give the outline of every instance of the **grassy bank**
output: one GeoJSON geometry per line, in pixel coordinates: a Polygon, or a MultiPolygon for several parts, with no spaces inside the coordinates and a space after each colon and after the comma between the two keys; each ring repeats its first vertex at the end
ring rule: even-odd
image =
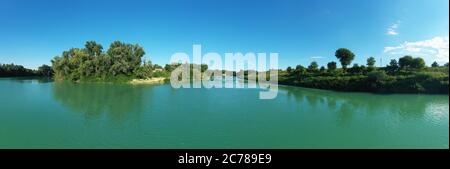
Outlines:
{"type": "Polygon", "coordinates": [[[344,91],[370,92],[379,93],[418,93],[441,94],[449,94],[449,82],[448,67],[441,67],[439,68],[429,68],[418,70],[402,70],[395,73],[387,73],[384,68],[379,68],[370,72],[354,74],[346,73],[342,73],[342,70],[337,69],[335,73],[324,72],[322,73],[306,73],[302,75],[295,75],[294,73],[290,73],[286,71],[280,71],[279,76],[279,84],[288,85],[312,88],[325,89],[329,90],[344,91]]]}
{"type": "Polygon", "coordinates": [[[377,93],[419,93],[442,94],[448,94],[449,80],[449,64],[447,63],[441,66],[435,61],[429,66],[427,66],[424,59],[420,57],[414,57],[406,55],[398,59],[392,59],[389,64],[384,67],[376,67],[376,61],[374,57],[368,57],[366,65],[353,64],[353,66],[348,68],[356,56],[349,49],[343,48],[336,50],[335,55],[341,64],[341,68],[337,68],[337,63],[333,61],[327,63],[326,68],[323,66],[319,67],[318,63],[314,61],[307,67],[298,64],[295,68],[288,67],[286,70],[279,70],[279,83],[281,84],[305,87],[323,89],[342,91],[374,92],[377,93]]]}

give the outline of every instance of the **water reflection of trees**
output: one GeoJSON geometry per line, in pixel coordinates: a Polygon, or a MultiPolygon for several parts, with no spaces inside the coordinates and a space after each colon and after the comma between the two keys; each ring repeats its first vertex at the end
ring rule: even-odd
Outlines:
{"type": "Polygon", "coordinates": [[[14,82],[21,83],[35,83],[33,82],[42,83],[49,83],[53,82],[53,79],[48,77],[16,77],[8,79],[14,82]]]}
{"type": "Polygon", "coordinates": [[[404,118],[422,118],[426,112],[427,107],[434,104],[448,104],[448,99],[443,99],[446,97],[438,95],[434,96],[432,95],[394,94],[390,95],[359,93],[338,92],[292,87],[280,87],[280,91],[286,91],[289,98],[294,98],[296,102],[305,103],[310,106],[315,110],[325,107],[330,111],[338,116],[338,120],[344,123],[352,119],[355,113],[364,113],[369,116],[381,113],[395,113],[404,118]]]}
{"type": "Polygon", "coordinates": [[[138,118],[142,109],[142,87],[137,86],[121,85],[99,84],[77,84],[60,82],[62,83],[54,83],[53,88],[53,92],[54,98],[60,102],[66,107],[76,112],[81,113],[88,120],[98,119],[103,117],[103,116],[115,122],[121,123],[129,119],[138,118]]]}

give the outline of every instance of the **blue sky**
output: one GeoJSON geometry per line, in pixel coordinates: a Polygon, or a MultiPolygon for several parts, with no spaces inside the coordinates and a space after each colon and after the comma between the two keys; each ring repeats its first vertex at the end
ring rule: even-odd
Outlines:
{"type": "Polygon", "coordinates": [[[176,52],[192,52],[192,44],[202,44],[202,53],[215,52],[222,54],[226,52],[279,52],[279,67],[284,68],[298,64],[307,65],[312,61],[317,61],[321,66],[330,61],[337,61],[333,52],[340,47],[350,48],[356,55],[354,63],[364,64],[369,56],[374,56],[380,65],[381,57],[385,66],[391,59],[407,54],[424,57],[428,65],[435,61],[442,63],[448,62],[449,10],[449,0],[443,0],[283,0],[246,0],[218,0],[214,1],[200,0],[160,0],[156,1],[118,0],[0,0],[0,63],[17,63],[33,69],[42,64],[49,64],[52,58],[73,47],[83,47],[85,41],[95,40],[107,48],[112,41],[118,40],[130,43],[137,43],[143,46],[146,52],[146,57],[161,65],[168,63],[172,54],[176,52]]]}

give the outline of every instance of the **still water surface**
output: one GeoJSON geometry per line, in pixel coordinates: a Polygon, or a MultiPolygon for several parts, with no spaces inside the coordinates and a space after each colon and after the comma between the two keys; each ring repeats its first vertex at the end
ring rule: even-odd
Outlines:
{"type": "Polygon", "coordinates": [[[346,93],[294,87],[280,86],[277,98],[273,100],[258,100],[259,89],[173,89],[170,85],[138,86],[111,84],[82,84],[60,83],[34,79],[0,78],[0,148],[449,148],[449,95],[409,95],[397,94],[385,95],[361,93],[346,93]]]}

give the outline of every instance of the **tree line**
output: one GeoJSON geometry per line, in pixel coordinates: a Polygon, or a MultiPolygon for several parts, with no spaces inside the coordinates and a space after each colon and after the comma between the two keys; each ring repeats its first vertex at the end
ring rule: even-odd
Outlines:
{"type": "MultiPolygon", "coordinates": [[[[113,42],[106,51],[103,51],[103,46],[93,41],[87,41],[84,48],[73,48],[67,51],[64,51],[61,56],[57,56],[51,61],[55,80],[82,81],[121,82],[127,82],[132,79],[143,79],[155,77],[169,77],[171,72],[182,64],[180,63],[173,63],[167,64],[163,67],[153,63],[149,60],[142,59],[145,54],[144,48],[136,44],[129,44],[118,41],[113,42]]],[[[208,69],[207,64],[201,64],[201,70],[204,71],[208,69]]],[[[194,63],[189,65],[193,67],[194,63]]]]}
{"type": "Polygon", "coordinates": [[[51,67],[45,64],[37,68],[39,69],[36,70],[28,69],[21,65],[17,65],[10,63],[12,64],[0,64],[0,77],[14,77],[33,76],[39,76],[50,77],[53,75],[53,71],[51,67]]]}
{"type": "MultiPolygon", "coordinates": [[[[63,51],[61,55],[55,57],[51,60],[52,66],[44,65],[40,66],[37,70],[28,69],[20,65],[8,64],[0,64],[0,77],[31,76],[43,76],[52,77],[56,80],[64,80],[77,82],[82,81],[113,82],[127,82],[132,79],[143,79],[155,77],[169,77],[171,72],[181,65],[181,63],[173,63],[167,64],[163,67],[157,64],[154,64],[149,60],[142,59],[145,54],[144,48],[136,44],[129,44],[118,41],[113,42],[105,52],[103,46],[93,41],[89,41],[85,43],[84,48],[72,48],[66,51],[63,51]]],[[[201,72],[206,71],[209,67],[205,64],[200,64],[201,72]]],[[[197,64],[190,64],[191,68],[197,64]]]]}
{"type": "MultiPolygon", "coordinates": [[[[341,48],[336,51],[334,55],[340,62],[341,68],[338,68],[337,63],[333,61],[327,63],[326,66],[320,66],[316,61],[312,62],[306,67],[302,65],[298,65],[293,68],[289,66],[286,70],[279,70],[279,83],[289,85],[326,89],[348,91],[383,92],[408,93],[448,93],[449,80],[448,79],[448,63],[441,65],[434,61],[429,68],[421,57],[414,57],[407,55],[397,59],[392,59],[389,64],[384,67],[376,67],[376,61],[374,57],[369,57],[365,65],[354,64],[350,67],[352,62],[356,56],[351,50],[345,48],[341,48]]],[[[20,65],[8,64],[0,64],[0,77],[19,76],[45,76],[52,77],[57,80],[80,81],[99,81],[126,82],[135,78],[142,79],[156,77],[169,77],[171,72],[182,64],[180,63],[173,63],[167,64],[163,67],[141,58],[145,55],[144,49],[140,46],[136,44],[129,44],[118,41],[113,42],[105,52],[103,46],[93,41],[88,41],[83,48],[73,48],[63,52],[60,56],[56,56],[51,60],[52,66],[42,65],[36,70],[27,69],[20,65]]],[[[202,72],[208,70],[208,66],[204,64],[200,65],[202,72]]],[[[190,64],[191,68],[195,64],[190,64]]],[[[233,75],[238,74],[233,71],[233,75]]]]}
{"type": "Polygon", "coordinates": [[[310,65],[306,67],[298,65],[294,68],[288,66],[285,71],[281,70],[279,80],[281,84],[293,85],[307,87],[347,91],[383,92],[408,93],[448,93],[448,63],[442,66],[435,62],[431,64],[431,67],[427,67],[425,61],[419,57],[414,57],[407,55],[397,59],[392,59],[389,64],[384,67],[375,67],[376,61],[374,57],[368,57],[366,65],[359,65],[355,63],[349,68],[356,55],[350,50],[345,48],[341,48],[335,51],[335,56],[340,62],[342,68],[337,68],[337,62],[328,62],[326,66],[319,66],[317,62],[313,61],[310,65]]]}
{"type": "Polygon", "coordinates": [[[87,41],[84,48],[73,48],[67,51],[64,51],[61,56],[56,56],[51,60],[53,69],[55,73],[54,77],[58,80],[80,81],[83,80],[95,80],[99,81],[112,80],[119,80],[122,78],[126,79],[127,77],[132,75],[139,76],[148,76],[153,68],[151,63],[146,63],[141,66],[141,59],[145,53],[142,47],[138,45],[127,44],[117,41],[113,42],[105,53],[103,50],[103,46],[93,41],[87,41]]]}

